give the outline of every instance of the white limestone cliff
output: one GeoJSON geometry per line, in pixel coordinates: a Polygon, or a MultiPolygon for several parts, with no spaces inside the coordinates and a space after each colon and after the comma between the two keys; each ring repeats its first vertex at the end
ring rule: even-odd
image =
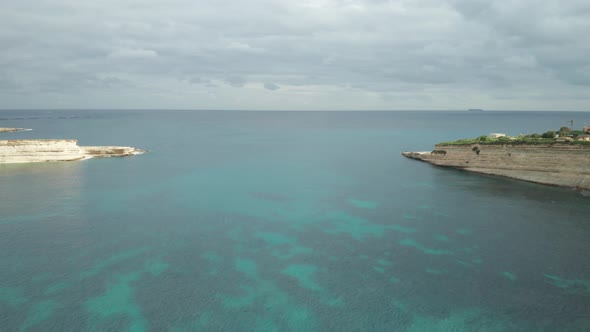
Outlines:
{"type": "Polygon", "coordinates": [[[0,140],[0,164],[7,163],[22,163],[81,160],[96,157],[113,157],[134,155],[143,153],[145,151],[131,147],[105,146],[78,146],[76,140],[54,139],[28,139],[24,140],[0,140]]]}

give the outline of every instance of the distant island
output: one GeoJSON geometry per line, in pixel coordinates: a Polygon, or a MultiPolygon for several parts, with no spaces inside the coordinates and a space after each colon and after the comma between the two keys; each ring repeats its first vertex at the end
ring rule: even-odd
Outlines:
{"type": "Polygon", "coordinates": [[[475,108],[471,108],[466,111],[471,112],[481,112],[485,111],[483,109],[475,108]]]}
{"type": "Polygon", "coordinates": [[[403,152],[402,156],[427,162],[437,166],[444,166],[474,172],[495,175],[544,184],[590,190],[590,127],[586,127],[582,130],[573,130],[567,127],[563,127],[558,130],[553,130],[540,134],[530,134],[514,136],[508,136],[502,133],[495,133],[475,138],[463,139],[435,144],[435,150],[424,152],[403,152]]]}
{"type": "MultiPolygon", "coordinates": [[[[143,153],[145,151],[132,147],[110,146],[78,146],[76,140],[60,139],[15,139],[11,140],[0,140],[0,164],[17,163],[47,162],[56,161],[69,161],[82,160],[97,157],[115,157],[135,155],[143,153]]],[[[5,132],[14,132],[26,130],[19,128],[0,128],[0,133],[5,132]]]]}
{"type": "Polygon", "coordinates": [[[10,132],[27,131],[31,129],[19,128],[0,128],[0,133],[5,132],[10,132]]]}

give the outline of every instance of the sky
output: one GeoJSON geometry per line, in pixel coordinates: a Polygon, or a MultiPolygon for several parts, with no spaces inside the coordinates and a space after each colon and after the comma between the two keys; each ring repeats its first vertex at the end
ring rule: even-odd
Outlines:
{"type": "Polygon", "coordinates": [[[0,0],[0,109],[41,108],[70,108],[286,110],[457,110],[472,108],[507,110],[561,110],[590,111],[590,0],[401,0],[254,0],[246,1],[216,0],[112,0],[90,1],[68,0],[0,0]]]}

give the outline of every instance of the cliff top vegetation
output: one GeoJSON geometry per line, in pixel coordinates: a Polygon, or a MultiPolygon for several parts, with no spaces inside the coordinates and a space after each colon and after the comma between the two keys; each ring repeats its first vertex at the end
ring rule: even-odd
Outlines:
{"type": "Polygon", "coordinates": [[[576,130],[572,130],[567,127],[562,127],[558,130],[551,130],[541,134],[534,133],[532,134],[523,134],[513,137],[507,136],[494,138],[487,136],[480,136],[476,138],[468,138],[438,143],[437,145],[470,145],[474,144],[491,145],[518,145],[529,144],[533,145],[542,144],[567,144],[590,145],[590,141],[586,140],[588,135],[584,131],[576,130]]]}

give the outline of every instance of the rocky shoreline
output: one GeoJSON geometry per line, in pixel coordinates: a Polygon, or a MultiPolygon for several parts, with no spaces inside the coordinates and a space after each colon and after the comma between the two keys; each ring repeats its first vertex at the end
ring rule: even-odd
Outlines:
{"type": "Polygon", "coordinates": [[[5,132],[12,132],[27,131],[31,129],[19,128],[0,128],[0,133],[5,132]]]}
{"type": "MultiPolygon", "coordinates": [[[[101,157],[117,157],[137,155],[146,151],[132,147],[120,146],[78,146],[77,140],[59,139],[14,139],[12,140],[0,140],[0,164],[30,163],[39,162],[68,161],[82,160],[101,157]]],[[[19,130],[5,130],[8,129],[18,129],[16,128],[0,128],[0,132],[17,131],[19,130]]]]}
{"type": "Polygon", "coordinates": [[[433,151],[425,152],[403,152],[402,156],[430,163],[437,166],[450,167],[472,172],[502,176],[536,183],[580,189],[585,190],[590,190],[590,145],[564,144],[495,144],[437,145],[433,151]]]}

